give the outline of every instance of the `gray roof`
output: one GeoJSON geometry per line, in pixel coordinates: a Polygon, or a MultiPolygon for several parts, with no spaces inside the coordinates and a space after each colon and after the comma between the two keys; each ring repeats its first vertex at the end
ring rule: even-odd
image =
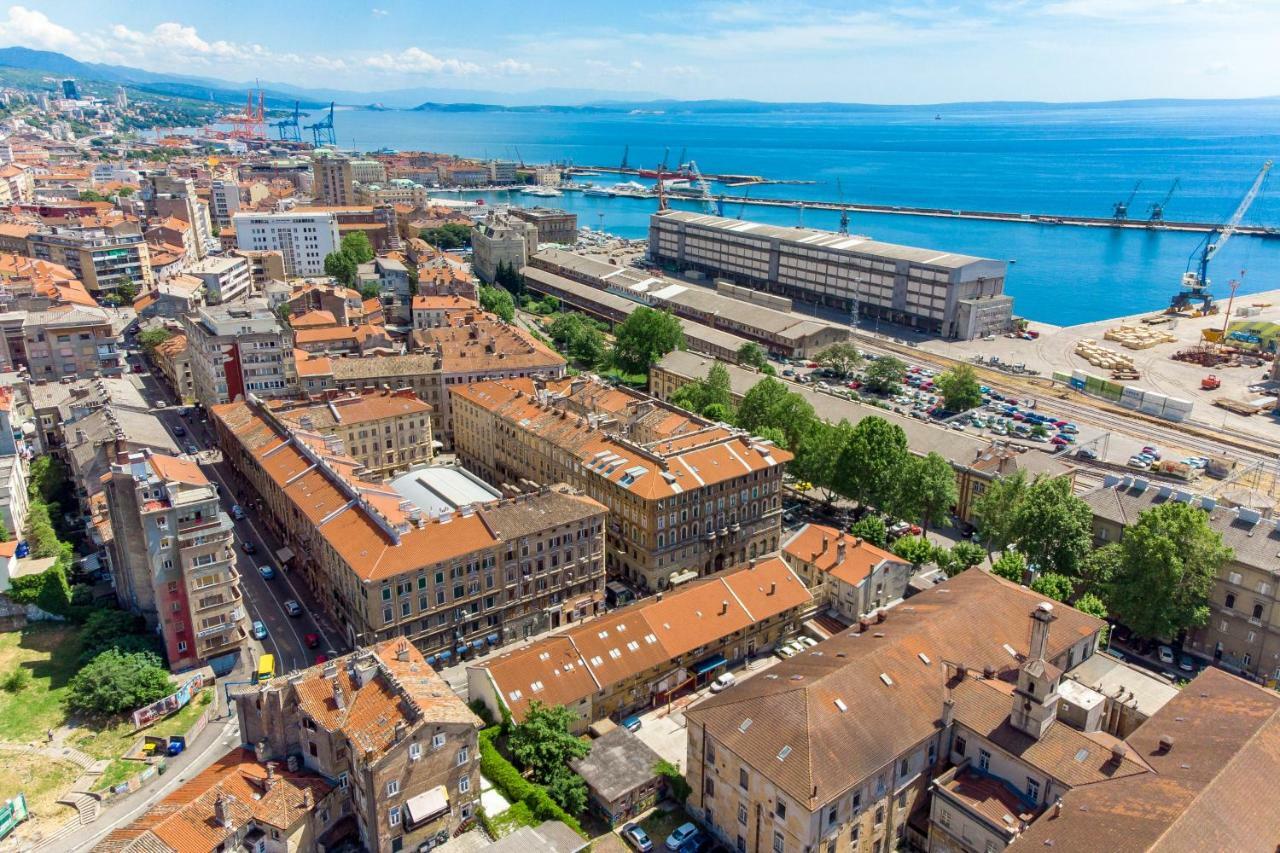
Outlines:
{"type": "Polygon", "coordinates": [[[584,758],[571,760],[570,765],[604,801],[612,803],[628,793],[652,781],[656,776],[655,766],[662,759],[657,753],[626,728],[620,726],[591,742],[591,750],[584,758]]]}
{"type": "Polygon", "coordinates": [[[552,489],[544,493],[485,507],[480,510],[480,514],[491,531],[501,540],[509,541],[557,526],[582,521],[605,512],[604,507],[587,498],[552,489]]]}
{"type": "Polygon", "coordinates": [[[70,407],[89,406],[110,404],[118,408],[128,408],[147,412],[151,407],[132,380],[128,376],[81,379],[70,382],[40,382],[28,381],[25,386],[33,408],[37,410],[46,410],[65,406],[70,407]]]}
{"type": "Polygon", "coordinates": [[[23,324],[24,328],[37,327],[76,327],[80,326],[110,324],[110,316],[105,310],[81,306],[71,308],[55,309],[39,311],[28,311],[23,324]]]}
{"type": "Polygon", "coordinates": [[[1178,694],[1178,689],[1148,672],[1129,665],[1106,654],[1094,654],[1066,673],[1066,677],[1134,708],[1148,718],[1178,694]]]}
{"type": "Polygon", "coordinates": [[[528,851],[540,851],[540,853],[577,853],[587,847],[590,842],[584,839],[563,823],[558,821],[546,821],[536,827],[522,827],[518,830],[489,845],[486,849],[492,853],[528,853],[528,851]]]}
{"type": "Polygon", "coordinates": [[[1196,496],[1188,489],[1180,489],[1161,483],[1148,483],[1140,478],[1136,481],[1126,478],[1119,483],[1101,487],[1082,496],[1093,512],[1094,516],[1126,527],[1135,522],[1142,512],[1160,504],[1175,500],[1191,503],[1206,511],[1210,525],[1222,535],[1223,543],[1233,549],[1235,562],[1280,575],[1280,519],[1264,519],[1248,509],[1240,510],[1218,505],[1214,499],[1196,496]]]}
{"type": "Polygon", "coordinates": [[[417,468],[403,474],[391,481],[390,486],[404,498],[412,502],[433,517],[451,513],[464,506],[487,504],[501,499],[500,493],[461,466],[440,465],[417,468]]]}

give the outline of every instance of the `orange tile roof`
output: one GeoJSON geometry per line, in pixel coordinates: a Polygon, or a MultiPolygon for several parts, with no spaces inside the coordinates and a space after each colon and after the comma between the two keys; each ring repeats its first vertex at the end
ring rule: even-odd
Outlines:
{"type": "Polygon", "coordinates": [[[479,304],[474,300],[457,295],[419,295],[412,298],[412,310],[416,311],[437,310],[466,310],[479,311],[479,304]]]}
{"type": "Polygon", "coordinates": [[[412,394],[394,394],[383,391],[370,391],[335,397],[329,400],[312,404],[300,404],[296,401],[282,400],[273,400],[266,402],[280,418],[300,428],[302,418],[308,417],[313,429],[324,429],[340,424],[346,425],[363,423],[401,416],[426,415],[433,408],[412,394]]]}
{"type": "Polygon", "coordinates": [[[333,313],[329,311],[319,310],[312,310],[294,317],[290,317],[289,324],[294,330],[299,330],[322,327],[329,327],[338,325],[333,313]]]}
{"type": "Polygon", "coordinates": [[[209,485],[209,480],[196,462],[162,454],[151,454],[148,460],[152,468],[160,478],[166,481],[183,483],[193,485],[209,485]]]}
{"type": "Polygon", "coordinates": [[[809,523],[782,544],[784,553],[798,560],[811,564],[820,572],[829,574],[851,585],[857,585],[884,561],[904,562],[893,554],[846,532],[822,525],[809,523]]]}

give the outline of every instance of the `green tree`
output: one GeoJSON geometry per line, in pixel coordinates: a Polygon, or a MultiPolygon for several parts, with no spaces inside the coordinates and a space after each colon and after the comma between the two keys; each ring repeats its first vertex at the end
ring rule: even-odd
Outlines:
{"type": "Polygon", "coordinates": [[[1045,572],[1039,574],[1033,581],[1030,588],[1035,592],[1061,602],[1068,602],[1074,594],[1074,584],[1071,578],[1064,575],[1052,572],[1045,572]]]}
{"type": "Polygon", "coordinates": [[[324,268],[325,274],[332,277],[345,286],[354,287],[357,279],[357,271],[356,264],[351,255],[341,251],[328,253],[324,260],[324,268]]]}
{"type": "Polygon", "coordinates": [[[891,550],[898,557],[912,564],[913,570],[917,570],[924,564],[934,559],[937,548],[924,537],[904,536],[894,542],[891,550]]]}
{"type": "Polygon", "coordinates": [[[155,327],[142,332],[139,336],[139,341],[147,351],[153,351],[161,344],[167,341],[173,337],[173,333],[168,329],[161,327],[155,327]]]}
{"type": "Polygon", "coordinates": [[[472,226],[462,223],[446,223],[441,226],[421,230],[418,235],[424,240],[442,250],[446,251],[471,245],[472,226]]]}
{"type": "Polygon", "coordinates": [[[1144,511],[1126,531],[1119,544],[1121,554],[1108,602],[1109,608],[1116,618],[1141,636],[1150,638],[1175,639],[1180,632],[1204,625],[1209,617],[1208,595],[1222,566],[1234,556],[1232,550],[1223,544],[1221,535],[1209,525],[1206,513],[1199,508],[1177,501],[1168,501],[1144,511]]]}
{"type": "Polygon", "coordinates": [[[79,193],[79,201],[86,202],[105,202],[109,200],[101,194],[94,190],[86,190],[79,193]]]}
{"type": "Polygon", "coordinates": [[[130,278],[126,276],[117,285],[115,291],[122,302],[132,303],[139,293],[139,286],[130,278]]]}
{"type": "Polygon", "coordinates": [[[692,791],[691,787],[676,765],[664,759],[660,759],[654,766],[654,772],[663,779],[672,797],[677,803],[682,804],[687,800],[692,791]]]}
{"type": "Polygon", "coordinates": [[[909,459],[906,436],[901,427],[876,416],[868,416],[854,426],[839,463],[840,474],[838,492],[862,504],[884,509],[891,507],[899,491],[898,482],[906,468],[909,459]]]}
{"type": "Polygon", "coordinates": [[[505,322],[509,323],[513,321],[515,316],[515,307],[513,298],[508,291],[500,287],[481,285],[478,294],[482,309],[495,315],[505,322]]]}
{"type": "Polygon", "coordinates": [[[367,235],[362,231],[356,231],[345,236],[341,239],[340,248],[341,252],[350,256],[357,265],[372,261],[376,255],[367,235]]]}
{"type": "Polygon", "coordinates": [[[515,760],[532,774],[534,781],[545,785],[566,768],[569,760],[584,757],[590,750],[590,744],[572,735],[569,731],[575,720],[575,713],[561,705],[549,706],[535,700],[526,712],[524,721],[513,726],[508,738],[508,747],[515,760]]]}
{"type": "Polygon", "coordinates": [[[838,375],[846,378],[852,375],[863,362],[863,357],[854,344],[847,342],[841,342],[830,345],[820,352],[814,361],[833,371],[838,375]]]}
{"type": "Polygon", "coordinates": [[[495,271],[494,284],[498,285],[517,297],[523,295],[525,291],[525,283],[524,276],[511,264],[504,261],[499,263],[495,271]]]}
{"type": "Polygon", "coordinates": [[[1025,558],[1018,550],[1004,550],[992,565],[992,573],[1020,585],[1024,582],[1027,565],[1025,558]]]}
{"type": "Polygon", "coordinates": [[[961,540],[955,543],[950,550],[951,562],[958,567],[958,571],[963,571],[979,564],[986,558],[986,552],[981,546],[965,540],[961,540]]]}
{"type": "Polygon", "coordinates": [[[767,353],[763,347],[754,342],[749,341],[742,344],[737,351],[737,359],[740,364],[762,370],[769,366],[767,353]]]}
{"type": "Polygon", "coordinates": [[[287,303],[277,306],[276,313],[282,325],[289,326],[292,314],[292,309],[287,303]]]}
{"type": "Polygon", "coordinates": [[[552,777],[544,783],[547,793],[554,802],[571,815],[578,816],[582,814],[586,808],[588,796],[586,784],[583,778],[566,767],[561,767],[552,777]]]}
{"type": "Polygon", "coordinates": [[[877,547],[882,548],[886,546],[888,536],[886,524],[878,515],[868,514],[851,526],[849,533],[877,547]]]}
{"type": "MultiPolygon", "coordinates": [[[[128,186],[121,186],[116,191],[116,196],[119,198],[129,198],[135,194],[135,188],[128,186]]],[[[216,226],[215,228],[214,236],[217,236],[216,226]]]]}
{"type": "Polygon", "coordinates": [[[878,393],[888,393],[898,390],[906,373],[907,367],[905,363],[894,357],[884,356],[877,359],[868,366],[864,372],[864,383],[867,388],[878,393]]]}
{"type": "Polygon", "coordinates": [[[973,516],[983,544],[989,551],[1004,551],[1014,540],[1016,512],[1026,494],[1029,484],[1024,469],[1019,469],[1011,475],[999,478],[987,484],[985,489],[973,503],[973,516]]]}
{"type": "Polygon", "coordinates": [[[359,290],[361,298],[365,300],[372,299],[380,299],[382,295],[381,285],[375,281],[369,281],[360,285],[359,290]]]}
{"type": "Polygon", "coordinates": [[[714,411],[718,419],[733,419],[733,403],[729,375],[724,365],[719,362],[714,362],[704,379],[691,381],[677,389],[671,396],[670,400],[674,405],[696,413],[710,416],[709,412],[714,411]]]}
{"type": "Polygon", "coordinates": [[[1114,578],[1119,572],[1123,554],[1118,543],[1111,543],[1089,553],[1083,561],[1077,578],[1083,592],[1094,594],[1105,600],[1114,578]]]}
{"type": "Polygon", "coordinates": [[[1092,593],[1085,593],[1077,598],[1073,605],[1078,610],[1101,619],[1107,619],[1109,614],[1106,606],[1103,600],[1092,593]]]}
{"type": "Polygon", "coordinates": [[[780,429],[772,426],[765,426],[754,432],[754,435],[758,438],[772,442],[774,446],[789,450],[786,434],[780,429]]]}
{"type": "Polygon", "coordinates": [[[835,426],[815,418],[795,449],[795,457],[788,467],[788,471],[800,479],[807,481],[824,491],[824,500],[829,503],[835,497],[840,479],[839,462],[852,436],[853,428],[845,419],[835,426]]]}
{"type": "Polygon", "coordinates": [[[905,456],[896,497],[893,502],[895,514],[905,518],[918,518],[926,530],[931,526],[941,523],[958,500],[958,492],[954,470],[949,462],[936,452],[931,452],[923,457],[905,456]]]}
{"type": "Polygon", "coordinates": [[[815,417],[813,408],[800,394],[788,391],[786,386],[780,381],[771,377],[758,381],[747,393],[738,407],[737,424],[756,435],[761,428],[774,427],[785,433],[787,448],[798,448],[802,437],[810,429],[815,417]]]}
{"type": "Polygon", "coordinates": [[[115,649],[108,649],[97,656],[71,679],[68,686],[67,703],[71,710],[97,716],[112,716],[128,712],[156,701],[173,691],[168,673],[157,656],[144,652],[125,653],[115,649]]]}
{"type": "Polygon", "coordinates": [[[935,378],[935,386],[943,399],[947,410],[953,412],[964,412],[982,405],[982,396],[981,387],[973,368],[966,364],[959,364],[935,378]]]}
{"type": "Polygon", "coordinates": [[[642,305],[615,329],[614,362],[625,372],[635,374],[647,374],[651,366],[668,353],[684,345],[683,329],[678,319],[669,312],[656,310],[642,305]]]}
{"type": "Polygon", "coordinates": [[[1092,546],[1092,513],[1088,505],[1074,495],[1070,479],[1063,477],[1039,477],[1030,485],[1015,511],[1013,531],[1015,540],[1030,564],[1034,564],[1040,572],[1053,572],[1071,577],[1078,576],[1081,565],[1092,546]]]}

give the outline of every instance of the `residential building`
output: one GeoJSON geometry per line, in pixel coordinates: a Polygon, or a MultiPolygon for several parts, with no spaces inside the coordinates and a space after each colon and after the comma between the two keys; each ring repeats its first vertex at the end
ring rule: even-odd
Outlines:
{"type": "Polygon", "coordinates": [[[200,279],[203,283],[209,304],[217,304],[234,301],[248,295],[252,288],[252,276],[249,262],[246,258],[231,255],[219,257],[209,257],[187,268],[185,274],[200,279]]]}
{"type": "Polygon", "coordinates": [[[37,452],[41,454],[49,453],[61,446],[64,427],[105,406],[145,414],[151,407],[137,387],[126,376],[95,378],[75,378],[65,377],[57,381],[37,377],[26,380],[23,387],[26,399],[30,401],[37,427],[34,438],[37,452]]]}
{"type": "Polygon", "coordinates": [[[380,325],[364,324],[356,326],[324,325],[313,323],[308,328],[304,321],[316,319],[326,313],[317,311],[302,316],[294,327],[294,344],[299,353],[360,356],[369,356],[399,354],[403,349],[402,345],[393,340],[385,326],[380,325]]]}
{"type": "Polygon", "coordinates": [[[511,207],[508,212],[511,216],[534,225],[537,230],[537,244],[545,243],[572,246],[576,243],[578,234],[576,214],[562,210],[536,206],[527,208],[523,207],[511,207]]]}
{"type": "Polygon", "coordinates": [[[882,549],[843,531],[810,522],[782,541],[782,557],[813,591],[820,607],[825,606],[848,623],[855,623],[871,614],[900,602],[905,597],[912,572],[911,564],[882,549]]]}
{"type": "MultiPolygon", "coordinates": [[[[821,391],[813,386],[787,382],[788,390],[798,394],[810,404],[819,418],[833,424],[845,421],[854,424],[869,416],[879,417],[901,428],[906,435],[909,451],[921,457],[933,451],[951,463],[956,475],[958,499],[952,512],[963,521],[972,522],[974,504],[991,482],[1022,470],[1031,479],[1038,477],[1066,477],[1074,482],[1076,468],[1047,454],[1020,451],[1017,447],[995,442],[821,391]]],[[[650,369],[649,392],[659,399],[666,400],[682,385],[706,377],[716,360],[685,351],[672,351],[650,369]]],[[[730,378],[731,395],[736,405],[752,387],[764,378],[758,371],[735,364],[723,363],[730,378]]]]}
{"type": "Polygon", "coordinates": [[[152,280],[149,249],[136,222],[126,220],[110,225],[74,225],[47,227],[28,235],[29,254],[35,258],[64,266],[97,297],[113,292],[123,283],[130,282],[145,290],[152,280]]]}
{"type": "Polygon", "coordinates": [[[177,398],[184,404],[191,404],[197,400],[192,369],[191,355],[186,334],[175,334],[167,340],[155,347],[152,352],[152,358],[177,398]]]}
{"type": "Polygon", "coordinates": [[[276,313],[268,309],[264,300],[252,299],[230,304],[204,307],[183,318],[183,326],[188,342],[195,394],[201,405],[207,408],[251,394],[266,397],[288,396],[295,392],[297,383],[291,330],[282,324],[276,313]]]}
{"type": "Polygon", "coordinates": [[[476,275],[484,282],[494,282],[499,266],[506,265],[516,271],[527,265],[529,256],[537,250],[537,226],[507,214],[490,213],[483,222],[476,225],[472,232],[472,265],[476,275]]]}
{"type": "Polygon", "coordinates": [[[340,836],[339,824],[349,813],[349,797],[332,782],[313,772],[295,769],[286,762],[259,763],[250,749],[235,748],[151,805],[139,817],[106,835],[93,849],[107,853],[219,853],[232,850],[283,851],[331,849],[340,836]]]}
{"type": "Polygon", "coordinates": [[[105,310],[96,306],[71,305],[47,310],[27,311],[22,323],[22,353],[12,352],[14,366],[26,366],[32,378],[59,379],[66,376],[118,375],[124,371],[125,355],[111,315],[105,310]]]}
{"type": "Polygon", "coordinates": [[[585,757],[570,760],[569,767],[586,782],[589,808],[611,827],[640,816],[655,805],[663,793],[663,782],[656,769],[663,758],[626,727],[618,726],[591,741],[591,750],[585,757]]]}
{"type": "Polygon", "coordinates": [[[191,275],[179,274],[159,280],[151,290],[143,293],[134,300],[133,307],[139,318],[146,320],[155,317],[171,320],[177,320],[206,304],[206,284],[205,279],[191,275]]]}
{"type": "Polygon", "coordinates": [[[1127,475],[1081,496],[1093,513],[1094,544],[1100,546],[1121,541],[1126,528],[1137,521],[1141,513],[1170,502],[1183,502],[1203,510],[1210,527],[1222,537],[1223,544],[1232,549],[1232,556],[1222,567],[1209,594],[1209,616],[1205,625],[1190,631],[1183,647],[1229,670],[1275,685],[1280,681],[1280,602],[1276,588],[1280,586],[1280,520],[1262,517],[1258,510],[1220,505],[1213,497],[1197,497],[1188,489],[1127,475]]]}
{"type": "Polygon", "coordinates": [[[328,316],[330,322],[326,325],[355,326],[370,322],[364,307],[365,301],[357,290],[339,285],[332,285],[307,283],[293,288],[285,304],[289,307],[290,321],[294,328],[299,328],[298,323],[309,314],[317,313],[328,316]]]}
{"type": "Polygon", "coordinates": [[[281,213],[237,213],[232,217],[237,249],[251,251],[279,251],[283,259],[286,276],[318,276],[324,274],[324,257],[339,248],[337,217],[329,211],[308,211],[297,210],[281,213]]]}
{"type": "Polygon", "coordinates": [[[217,240],[213,237],[208,204],[199,198],[192,178],[167,175],[155,175],[145,178],[140,195],[145,204],[148,218],[162,220],[172,217],[187,223],[191,232],[191,239],[195,253],[193,260],[204,259],[209,252],[217,246],[217,240]]]}
{"type": "MultiPolygon", "coordinates": [[[[627,267],[560,249],[542,249],[530,258],[529,265],[563,279],[569,279],[650,307],[665,310],[692,322],[756,342],[770,351],[790,357],[812,357],[831,345],[848,340],[850,335],[847,325],[819,319],[811,315],[794,312],[790,300],[720,281],[714,289],[680,280],[666,278],[660,273],[627,267]]],[[[542,279],[552,285],[561,285],[561,281],[542,279]]]]}
{"type": "Polygon", "coordinates": [[[409,388],[397,391],[375,390],[360,393],[329,391],[318,401],[271,401],[267,404],[281,420],[293,429],[311,431],[341,440],[341,447],[364,468],[361,475],[376,481],[429,463],[434,455],[429,405],[416,397],[409,388]]]}
{"type": "Polygon", "coordinates": [[[398,225],[398,215],[393,204],[379,202],[370,204],[300,206],[293,209],[294,213],[302,214],[329,213],[333,215],[337,224],[339,239],[358,232],[366,236],[377,253],[396,251],[402,246],[398,225]]]}
{"type": "Polygon", "coordinates": [[[232,179],[213,179],[210,185],[210,213],[213,224],[219,228],[224,228],[232,225],[232,217],[239,211],[241,201],[240,188],[238,182],[232,179]]]}
{"type": "Polygon", "coordinates": [[[385,485],[362,478],[358,461],[340,451],[341,439],[291,427],[255,398],[213,408],[213,422],[226,458],[242,483],[256,490],[263,503],[262,520],[292,552],[293,577],[305,580],[352,644],[365,645],[407,635],[435,663],[593,616],[603,607],[605,506],[565,488],[541,489],[507,499],[459,469],[416,468],[385,485]]]}
{"type": "Polygon", "coordinates": [[[234,248],[227,253],[233,256],[243,257],[249,262],[252,287],[258,292],[262,292],[270,281],[284,281],[287,276],[282,252],[273,250],[250,250],[234,248]]]}
{"type": "Polygon", "coordinates": [[[350,161],[351,175],[353,180],[361,184],[382,183],[387,181],[387,172],[383,163],[373,159],[356,159],[350,161]]]}
{"type": "Polygon", "coordinates": [[[657,263],[725,278],[735,283],[873,318],[901,324],[949,339],[967,340],[1008,329],[1012,321],[1012,298],[1003,293],[1006,263],[935,250],[899,246],[827,231],[768,225],[686,211],[666,210],[650,216],[649,256],[657,263]]]}
{"type": "Polygon", "coordinates": [[[489,174],[489,179],[492,184],[502,186],[509,186],[517,182],[517,165],[514,161],[492,160],[488,162],[489,174]]]}
{"type": "Polygon", "coordinates": [[[313,194],[318,205],[333,206],[344,206],[356,204],[352,161],[347,157],[319,151],[312,161],[313,175],[313,194]]]}
{"type": "Polygon", "coordinates": [[[744,431],[705,420],[622,387],[614,387],[593,376],[544,382],[524,378],[478,382],[452,388],[454,440],[459,459],[495,482],[569,482],[611,509],[609,577],[626,579],[646,590],[660,590],[778,550],[780,532],[782,472],[792,454],[744,431]]]}
{"type": "Polygon", "coordinates": [[[207,664],[212,658],[237,654],[247,645],[249,620],[240,585],[232,521],[220,510],[219,495],[196,462],[145,450],[117,455],[103,482],[115,545],[111,563],[116,595],[121,607],[144,615],[161,636],[171,670],[180,671],[207,664]]]}
{"type": "MultiPolygon", "coordinates": [[[[25,459],[16,453],[10,452],[0,457],[0,523],[7,532],[7,539],[16,542],[22,539],[25,534],[29,505],[28,485],[25,459]]],[[[11,399],[5,403],[11,405],[11,399]]]]}
{"type": "Polygon", "coordinates": [[[373,853],[429,849],[448,841],[479,805],[481,784],[478,733],[482,723],[405,639],[396,637],[287,677],[279,677],[237,697],[242,742],[255,745],[259,761],[291,761],[332,783],[355,821],[360,847],[373,853]]]}
{"type": "Polygon", "coordinates": [[[429,296],[422,295],[414,296],[411,301],[412,325],[414,329],[439,328],[451,324],[456,316],[477,315],[481,308],[476,300],[452,293],[451,295],[429,296]]]}
{"type": "Polygon", "coordinates": [[[533,701],[564,706],[575,712],[574,732],[584,732],[592,722],[603,719],[622,720],[626,715],[672,701],[700,688],[721,673],[765,653],[799,629],[799,615],[810,607],[813,598],[803,583],[777,556],[753,561],[747,566],[661,594],[467,668],[469,700],[483,702],[497,718],[503,710],[521,722],[533,701]]]}

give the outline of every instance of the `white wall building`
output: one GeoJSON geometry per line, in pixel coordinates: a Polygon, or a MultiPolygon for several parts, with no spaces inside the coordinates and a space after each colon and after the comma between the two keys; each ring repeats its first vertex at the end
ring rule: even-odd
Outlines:
{"type": "Polygon", "coordinates": [[[240,209],[240,189],[237,181],[220,179],[211,181],[210,204],[210,212],[214,223],[220,228],[226,227],[231,224],[231,219],[240,209]]]}
{"type": "Polygon", "coordinates": [[[252,285],[252,278],[249,261],[245,258],[240,256],[231,256],[209,257],[191,266],[185,271],[187,275],[195,276],[203,281],[209,302],[215,304],[232,301],[248,294],[252,285]]]}
{"type": "Polygon", "coordinates": [[[237,213],[232,217],[238,248],[251,251],[273,250],[280,251],[283,255],[286,274],[290,276],[315,276],[324,274],[324,257],[340,247],[336,217],[330,212],[285,212],[281,213],[237,213]]]}

